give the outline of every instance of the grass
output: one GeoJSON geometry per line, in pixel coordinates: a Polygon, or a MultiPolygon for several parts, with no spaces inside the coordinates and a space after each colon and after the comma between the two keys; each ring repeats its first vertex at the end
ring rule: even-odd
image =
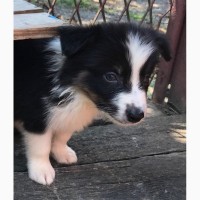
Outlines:
{"type": "Polygon", "coordinates": [[[156,79],[155,75],[154,77],[150,84],[148,88],[147,95],[148,99],[152,99],[153,92],[155,84],[156,79]]]}
{"type": "Polygon", "coordinates": [[[136,13],[129,11],[130,20],[131,19],[137,21],[141,21],[142,17],[143,17],[143,13],[136,13]]]}
{"type": "MultiPolygon", "coordinates": [[[[80,8],[88,9],[92,10],[97,11],[98,7],[99,9],[99,4],[95,2],[92,0],[82,0],[80,4],[80,8]]],[[[74,9],[75,5],[74,4],[74,0],[57,0],[56,5],[63,7],[67,7],[71,9],[74,9]]],[[[140,21],[142,19],[143,15],[143,13],[136,13],[129,10],[129,13],[130,19],[136,21],[140,21]]],[[[107,8],[105,8],[105,13],[110,14],[108,15],[113,15],[117,13],[119,13],[119,11],[114,8],[116,7],[110,7],[110,6],[107,8]]],[[[32,0],[32,4],[33,3],[37,4],[37,2],[40,2],[41,6],[43,3],[47,3],[45,4],[48,5],[48,0],[32,0]]]]}
{"type": "MultiPolygon", "coordinates": [[[[91,0],[82,0],[81,4],[80,5],[81,8],[89,9],[93,10],[97,10],[99,7],[99,5],[95,3],[91,0]]],[[[70,8],[74,8],[74,0],[57,0],[57,5],[69,7],[70,8]]],[[[129,10],[130,19],[137,21],[140,21],[142,19],[143,15],[143,13],[134,13],[130,11],[129,10]]],[[[119,11],[114,8],[109,7],[104,9],[105,13],[110,14],[108,15],[113,15],[119,12],[119,11]]]]}
{"type": "MultiPolygon", "coordinates": [[[[98,7],[95,3],[90,0],[82,0],[80,6],[80,7],[84,8],[93,9],[97,9],[98,7]]],[[[75,4],[74,6],[74,0],[57,0],[57,5],[62,5],[72,8],[74,8],[75,4]]]]}

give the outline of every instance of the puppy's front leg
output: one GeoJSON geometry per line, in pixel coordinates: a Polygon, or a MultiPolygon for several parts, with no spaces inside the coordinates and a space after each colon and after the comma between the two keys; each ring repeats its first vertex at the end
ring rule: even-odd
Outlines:
{"type": "Polygon", "coordinates": [[[53,138],[51,150],[52,155],[57,162],[60,163],[65,164],[69,164],[76,163],[77,161],[77,157],[75,152],[67,145],[67,141],[71,138],[71,134],[62,133],[62,132],[60,133],[55,133],[54,137],[53,138]]]}
{"type": "Polygon", "coordinates": [[[41,184],[46,185],[50,185],[53,181],[55,177],[55,172],[50,162],[49,157],[51,147],[52,133],[48,131],[42,134],[39,134],[27,132],[23,132],[26,149],[26,154],[28,162],[28,169],[29,177],[33,180],[41,184]]]}

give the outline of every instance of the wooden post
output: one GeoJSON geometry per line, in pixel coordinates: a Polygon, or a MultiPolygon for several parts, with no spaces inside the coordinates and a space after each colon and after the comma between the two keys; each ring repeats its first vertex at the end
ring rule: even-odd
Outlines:
{"type": "Polygon", "coordinates": [[[174,65],[172,74],[170,82],[171,84],[171,88],[169,89],[168,100],[168,104],[169,102],[171,106],[172,104],[179,112],[184,113],[185,113],[186,109],[186,20],[184,20],[184,24],[182,32],[180,39],[179,45],[176,54],[176,58],[174,62],[174,65]]]}
{"type": "MultiPolygon", "coordinates": [[[[159,65],[159,70],[156,81],[154,89],[153,97],[152,98],[154,102],[162,104],[166,96],[167,88],[170,83],[170,82],[172,75],[174,66],[176,63],[177,57],[179,56],[177,53],[183,28],[185,22],[186,10],[186,0],[175,0],[173,4],[171,15],[167,31],[167,36],[169,39],[171,47],[172,53],[172,59],[170,62],[166,62],[162,59],[159,65]]],[[[181,49],[178,50],[181,51],[181,49]]],[[[186,83],[181,83],[184,84],[186,83]]]]}

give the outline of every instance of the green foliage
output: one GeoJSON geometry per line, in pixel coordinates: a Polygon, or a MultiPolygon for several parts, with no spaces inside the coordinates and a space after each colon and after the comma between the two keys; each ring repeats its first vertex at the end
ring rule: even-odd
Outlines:
{"type": "Polygon", "coordinates": [[[107,8],[109,9],[104,9],[105,11],[105,13],[112,15],[116,14],[117,11],[116,10],[112,8],[107,8]]]}
{"type": "Polygon", "coordinates": [[[140,21],[142,19],[143,15],[143,13],[135,13],[130,11],[129,14],[129,15],[132,20],[140,21]]]}
{"type": "Polygon", "coordinates": [[[57,4],[60,5],[64,5],[69,7],[73,7],[74,5],[74,1],[72,0],[57,0],[57,4]]]}
{"type": "MultiPolygon", "coordinates": [[[[98,7],[95,3],[90,0],[82,0],[80,6],[80,7],[84,8],[93,9],[99,8],[98,7]]],[[[57,4],[60,5],[64,5],[68,7],[73,7],[75,6],[74,1],[75,0],[57,0],[57,4]]]]}
{"type": "Polygon", "coordinates": [[[155,84],[156,79],[155,76],[154,77],[150,84],[148,89],[147,94],[148,99],[152,99],[153,92],[155,84]]]}

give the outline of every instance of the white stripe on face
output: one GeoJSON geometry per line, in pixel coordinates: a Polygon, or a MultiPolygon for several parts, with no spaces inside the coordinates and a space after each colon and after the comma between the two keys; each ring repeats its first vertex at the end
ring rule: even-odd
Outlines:
{"type": "Polygon", "coordinates": [[[114,101],[118,108],[119,109],[116,118],[123,123],[127,123],[126,110],[128,105],[134,105],[135,107],[141,109],[145,114],[147,105],[146,104],[146,93],[145,91],[140,89],[140,70],[154,50],[153,45],[150,43],[145,43],[145,40],[138,35],[129,34],[128,36],[128,40],[126,44],[129,50],[127,57],[132,67],[131,71],[132,71],[130,80],[132,87],[130,92],[123,92],[118,95],[114,100],[114,101]]]}
{"type": "Polygon", "coordinates": [[[127,45],[129,50],[128,61],[129,59],[132,67],[132,75],[131,80],[133,87],[137,87],[140,81],[140,71],[142,67],[145,63],[154,50],[154,49],[151,43],[145,43],[144,39],[140,38],[138,34],[134,35],[129,33],[127,45]]]}

